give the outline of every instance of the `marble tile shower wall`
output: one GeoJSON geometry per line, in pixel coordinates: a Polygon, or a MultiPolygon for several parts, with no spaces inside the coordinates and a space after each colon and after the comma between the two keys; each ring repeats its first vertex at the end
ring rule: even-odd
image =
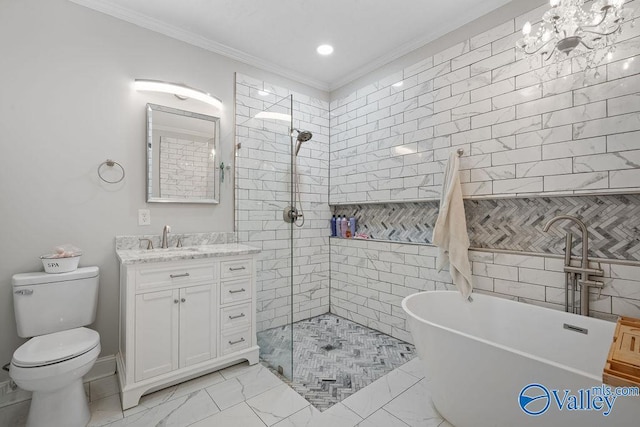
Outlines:
{"type": "MultiPolygon", "coordinates": [[[[640,26],[625,25],[614,54],[594,72],[585,74],[580,60],[566,60],[559,67],[540,63],[539,58],[520,58],[514,47],[524,22],[539,20],[548,6],[543,6],[436,54],[331,103],[331,203],[381,202],[439,198],[444,163],[450,152],[462,147],[465,153],[460,162],[464,196],[557,194],[638,190],[640,186],[640,115],[640,26]]],[[[640,0],[627,3],[635,16],[640,15],[640,0]]]]}
{"type": "Polygon", "coordinates": [[[257,331],[286,324],[292,320],[296,321],[329,312],[329,263],[328,220],[330,216],[328,201],[329,111],[327,102],[301,94],[246,76],[238,74],[236,78],[236,138],[239,145],[236,158],[236,226],[238,241],[262,249],[257,266],[257,331]],[[281,99],[293,93],[294,127],[311,131],[314,138],[303,144],[298,157],[298,168],[300,175],[301,200],[305,218],[304,228],[294,228],[293,289],[293,315],[291,311],[291,235],[290,226],[283,221],[283,209],[290,204],[291,143],[288,124],[280,120],[255,118],[256,114],[265,111],[290,115],[290,101],[281,99]]]}
{"type": "MultiPolygon", "coordinates": [[[[437,272],[434,267],[438,249],[433,246],[402,243],[347,239],[331,239],[332,276],[331,309],[333,313],[406,341],[412,342],[406,323],[406,315],[402,309],[401,302],[404,297],[419,291],[454,289],[448,271],[437,272]]],[[[488,293],[497,296],[564,311],[564,283],[563,260],[562,256],[536,256],[490,252],[482,250],[470,250],[475,292],[488,293]]],[[[601,293],[595,292],[591,294],[591,315],[612,320],[618,315],[640,317],[640,267],[606,262],[601,262],[600,266],[604,271],[604,287],[601,293]]]]}
{"type": "MultiPolygon", "coordinates": [[[[364,213],[375,236],[399,242],[331,239],[331,312],[406,340],[410,340],[400,302],[405,296],[418,291],[453,288],[448,271],[435,271],[436,248],[428,244],[435,219],[445,163],[450,153],[464,148],[460,170],[470,236],[478,247],[540,252],[517,255],[478,249],[470,251],[476,290],[562,310],[564,278],[560,250],[561,232],[538,236],[540,222],[552,214],[573,213],[592,221],[593,256],[636,262],[601,261],[606,286],[600,294],[592,294],[592,314],[608,319],[620,314],[640,317],[640,265],[638,261],[637,196],[600,196],[593,193],[631,193],[640,191],[640,28],[626,23],[614,55],[597,68],[598,73],[583,73],[580,60],[563,61],[558,67],[521,58],[514,48],[524,22],[539,20],[549,6],[543,6],[423,60],[331,103],[330,202],[337,213],[364,213]],[[385,219],[370,215],[377,210],[387,215],[385,219]]],[[[640,0],[627,2],[635,17],[640,15],[640,0]]]]}

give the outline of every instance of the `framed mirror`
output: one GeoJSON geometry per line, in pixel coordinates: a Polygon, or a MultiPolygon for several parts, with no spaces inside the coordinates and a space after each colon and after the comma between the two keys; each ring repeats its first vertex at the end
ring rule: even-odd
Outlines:
{"type": "Polygon", "coordinates": [[[154,104],[147,104],[147,202],[178,203],[203,203],[218,204],[219,179],[216,174],[216,155],[219,136],[219,118],[215,117],[154,104]]]}

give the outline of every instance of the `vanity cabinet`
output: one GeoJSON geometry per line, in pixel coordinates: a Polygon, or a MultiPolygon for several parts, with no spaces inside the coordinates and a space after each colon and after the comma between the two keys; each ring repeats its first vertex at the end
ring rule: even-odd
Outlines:
{"type": "Polygon", "coordinates": [[[255,325],[255,256],[245,255],[126,264],[121,262],[120,283],[120,351],[116,359],[121,390],[122,408],[127,409],[136,405],[143,394],[246,360],[253,364],[258,362],[258,350],[255,325]]]}

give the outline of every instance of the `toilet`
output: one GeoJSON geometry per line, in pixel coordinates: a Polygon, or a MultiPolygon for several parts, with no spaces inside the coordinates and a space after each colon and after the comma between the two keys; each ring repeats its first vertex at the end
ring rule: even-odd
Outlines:
{"type": "Polygon", "coordinates": [[[14,352],[10,367],[10,376],[19,387],[33,393],[27,421],[27,427],[74,427],[86,426],[90,418],[90,412],[83,385],[82,377],[92,368],[101,350],[99,333],[85,327],[95,320],[98,293],[99,267],[84,267],[68,273],[52,274],[42,272],[15,274],[12,279],[15,315],[18,335],[24,338],[32,337],[14,352]]]}

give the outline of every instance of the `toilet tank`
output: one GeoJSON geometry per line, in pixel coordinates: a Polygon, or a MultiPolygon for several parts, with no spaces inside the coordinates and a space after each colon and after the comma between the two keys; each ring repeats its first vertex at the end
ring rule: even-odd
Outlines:
{"type": "Polygon", "coordinates": [[[99,267],[83,267],[72,272],[55,274],[41,272],[16,274],[12,277],[14,307],[18,336],[25,338],[71,329],[91,324],[95,320],[97,304],[99,275],[99,267]]]}

